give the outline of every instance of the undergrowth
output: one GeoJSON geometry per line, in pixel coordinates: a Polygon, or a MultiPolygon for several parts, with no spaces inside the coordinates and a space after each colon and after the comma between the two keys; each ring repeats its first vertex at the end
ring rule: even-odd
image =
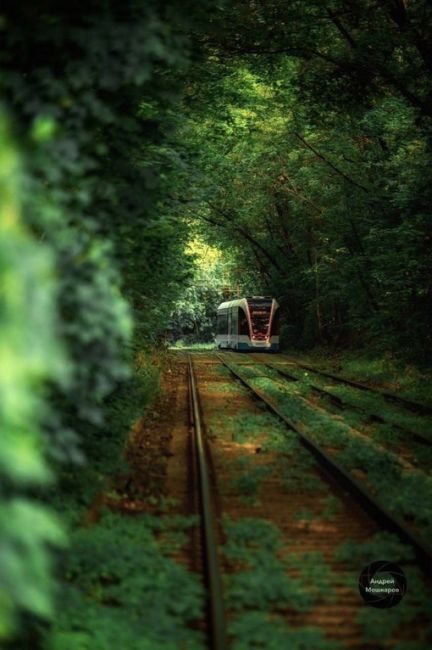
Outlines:
{"type": "Polygon", "coordinates": [[[47,497],[51,506],[58,510],[65,522],[71,527],[78,525],[85,511],[100,491],[109,488],[114,478],[128,472],[128,466],[124,456],[124,452],[127,436],[134,422],[140,418],[158,394],[161,368],[164,362],[163,354],[156,359],[146,352],[139,349],[135,355],[132,378],[109,399],[107,424],[102,437],[99,430],[88,429],[86,437],[86,458],[80,465],[69,465],[59,468],[59,480],[47,497]]]}
{"type": "MultiPolygon", "coordinates": [[[[195,518],[184,517],[114,514],[106,510],[99,514],[100,519],[90,526],[83,526],[90,507],[98,493],[113,494],[116,480],[129,470],[123,454],[127,435],[135,421],[141,417],[158,394],[160,372],[165,362],[162,354],[156,357],[144,352],[137,352],[134,375],[127,385],[111,399],[109,425],[103,438],[92,436],[87,456],[92,459],[82,466],[63,470],[60,483],[50,497],[51,502],[62,514],[70,530],[70,545],[60,562],[61,591],[58,595],[59,613],[52,628],[43,632],[42,650],[111,650],[116,647],[126,650],[175,650],[183,646],[191,650],[198,650],[204,647],[202,631],[191,629],[190,623],[202,617],[204,596],[200,578],[172,559],[188,539],[188,530],[197,523],[195,518]],[[182,593],[182,598],[172,598],[177,593],[182,593]]],[[[162,501],[157,510],[164,510],[162,501]]]]}
{"type": "Polygon", "coordinates": [[[234,637],[233,649],[240,650],[259,648],[275,650],[286,647],[304,650],[335,650],[340,646],[335,642],[326,641],[319,629],[306,627],[292,629],[286,623],[284,614],[290,611],[307,612],[318,602],[331,602],[334,597],[334,580],[330,568],[319,553],[284,554],[282,533],[275,525],[265,520],[256,518],[245,518],[235,521],[225,518],[224,525],[227,541],[223,548],[225,556],[234,570],[227,579],[228,606],[232,613],[229,630],[234,637]]]}
{"type": "MultiPolygon", "coordinates": [[[[265,393],[293,423],[325,448],[329,448],[336,459],[349,471],[358,470],[364,473],[368,486],[392,512],[419,527],[421,535],[426,539],[430,539],[432,532],[432,511],[429,504],[432,500],[432,478],[419,470],[408,471],[403,466],[395,454],[380,447],[371,439],[354,437],[348,425],[342,418],[317,409],[303,398],[302,391],[309,389],[305,384],[299,387],[300,382],[291,383],[287,382],[281,383],[261,374],[261,367],[256,369],[249,367],[247,371],[248,379],[256,389],[265,393]],[[422,494],[422,500],[418,499],[418,494],[422,494]]],[[[238,365],[235,369],[245,377],[244,368],[238,365]]],[[[290,469],[289,476],[292,481],[293,473],[290,469]]]]}
{"type": "Polygon", "coordinates": [[[409,432],[409,430],[430,439],[432,442],[431,431],[432,420],[424,416],[420,416],[405,410],[391,403],[384,397],[378,394],[358,389],[347,385],[339,384],[331,379],[325,378],[307,371],[297,370],[289,371],[304,383],[324,389],[332,395],[340,399],[346,404],[359,409],[368,414],[377,416],[385,420],[396,427],[401,427],[409,432]]]}
{"type": "Polygon", "coordinates": [[[401,604],[397,607],[382,610],[370,607],[360,609],[357,619],[361,627],[364,640],[369,643],[378,644],[396,637],[405,636],[407,631],[414,637],[418,636],[418,629],[423,630],[423,639],[401,641],[392,647],[402,650],[429,650],[432,642],[432,618],[430,608],[432,593],[430,587],[427,587],[418,568],[411,565],[415,558],[414,550],[408,545],[402,542],[396,535],[386,532],[381,532],[360,544],[351,540],[343,543],[336,550],[335,557],[336,561],[344,562],[347,567],[352,570],[351,587],[357,592],[358,575],[363,568],[373,561],[385,559],[402,566],[407,579],[407,591],[401,604]],[[429,622],[429,627],[424,624],[425,620],[429,622]],[[424,623],[418,627],[416,623],[424,623]]]}
{"type": "Polygon", "coordinates": [[[301,361],[305,361],[321,369],[330,371],[352,379],[369,383],[374,386],[381,387],[399,394],[415,401],[432,404],[432,378],[430,370],[407,364],[393,355],[387,354],[375,356],[357,351],[339,353],[335,354],[327,349],[320,349],[307,355],[303,354],[299,355],[297,351],[290,351],[290,356],[296,357],[301,361]]]}
{"type": "Polygon", "coordinates": [[[194,343],[178,339],[174,344],[170,345],[168,349],[173,350],[183,350],[188,351],[188,350],[196,352],[203,351],[209,351],[213,350],[217,347],[214,342],[202,343],[194,343]]]}
{"type": "Polygon", "coordinates": [[[289,370],[290,374],[297,377],[295,388],[298,393],[308,399],[312,398],[317,405],[337,417],[343,417],[344,422],[368,436],[377,443],[383,445],[398,454],[402,446],[409,447],[409,459],[415,465],[427,471],[432,468],[432,448],[426,444],[413,438],[412,432],[417,433],[425,438],[431,438],[431,423],[430,419],[407,412],[389,403],[385,398],[350,387],[335,385],[328,380],[315,375],[307,371],[289,370]],[[318,395],[313,391],[314,387],[320,388],[338,398],[350,408],[345,408],[334,404],[329,397],[322,394],[318,395]]]}
{"type": "MultiPolygon", "coordinates": [[[[161,519],[149,516],[126,517],[106,512],[98,525],[88,528],[79,528],[71,536],[71,551],[66,560],[65,581],[60,595],[62,606],[55,623],[46,640],[46,650],[111,650],[114,646],[130,650],[173,650],[183,646],[195,650],[204,648],[202,633],[189,628],[191,622],[202,617],[204,598],[200,578],[169,557],[172,547],[165,548],[156,538],[161,526],[161,519]],[[180,594],[182,598],[173,598],[173,594],[180,594]]],[[[163,525],[166,530],[177,531],[194,525],[195,521],[164,518],[163,525]]]]}

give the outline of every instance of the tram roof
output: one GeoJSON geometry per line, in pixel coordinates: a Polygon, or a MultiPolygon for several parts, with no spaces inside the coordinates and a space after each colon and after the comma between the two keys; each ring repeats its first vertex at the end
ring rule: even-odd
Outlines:
{"type": "Polygon", "coordinates": [[[237,306],[244,306],[246,302],[246,298],[241,298],[243,299],[238,299],[224,302],[219,305],[217,309],[223,309],[232,307],[237,306]]]}
{"type": "Polygon", "coordinates": [[[226,301],[220,304],[217,309],[219,310],[237,306],[247,306],[249,300],[263,301],[267,301],[271,302],[276,299],[269,296],[247,296],[247,297],[235,299],[236,300],[226,301]]]}

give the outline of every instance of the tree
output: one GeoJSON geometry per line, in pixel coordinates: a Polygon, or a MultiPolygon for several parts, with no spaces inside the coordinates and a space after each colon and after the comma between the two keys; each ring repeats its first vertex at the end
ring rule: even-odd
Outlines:
{"type": "Polygon", "coordinates": [[[427,324],[431,306],[429,229],[426,206],[430,204],[430,69],[426,41],[431,28],[430,7],[424,2],[411,3],[329,2],[232,2],[222,10],[223,18],[198,40],[208,62],[205,75],[197,65],[185,99],[191,119],[185,132],[200,170],[195,186],[194,216],[207,225],[210,240],[241,249],[245,262],[280,300],[287,315],[292,343],[369,341],[425,359],[430,357],[431,342],[427,324]]]}

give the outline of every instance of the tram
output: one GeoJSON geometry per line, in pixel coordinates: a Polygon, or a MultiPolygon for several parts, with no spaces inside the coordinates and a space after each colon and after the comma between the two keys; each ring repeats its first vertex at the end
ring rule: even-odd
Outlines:
{"type": "Polygon", "coordinates": [[[217,312],[217,332],[215,341],[219,349],[227,348],[242,351],[254,351],[275,352],[279,350],[279,306],[275,298],[260,296],[252,296],[225,302],[219,305],[217,312]]]}

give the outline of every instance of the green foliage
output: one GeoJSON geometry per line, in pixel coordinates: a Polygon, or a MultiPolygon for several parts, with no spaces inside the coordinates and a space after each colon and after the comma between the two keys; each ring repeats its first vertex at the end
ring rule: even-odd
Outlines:
{"type": "Polygon", "coordinates": [[[178,119],[179,86],[187,60],[188,40],[184,32],[184,8],[173,0],[167,13],[155,0],[121,9],[113,3],[93,3],[84,16],[65,7],[47,6],[44,10],[25,1],[16,11],[6,6],[3,11],[4,37],[2,80],[5,102],[13,116],[13,123],[24,155],[26,175],[22,193],[26,223],[45,242],[57,271],[58,331],[69,354],[68,379],[51,387],[53,410],[45,419],[50,452],[55,461],[82,461],[82,450],[90,454],[85,438],[89,428],[103,427],[109,395],[127,378],[133,316],[137,341],[155,341],[167,327],[172,306],[191,267],[185,249],[188,226],[178,218],[178,203],[172,196],[183,172],[181,153],[170,143],[170,133],[178,119]]]}
{"type": "Polygon", "coordinates": [[[252,463],[249,458],[240,458],[234,465],[234,471],[236,478],[232,480],[228,487],[244,497],[256,497],[258,496],[261,484],[271,470],[267,467],[257,466],[252,463]]]}
{"type": "Polygon", "coordinates": [[[269,650],[279,650],[284,647],[296,650],[339,650],[342,646],[336,641],[331,641],[325,638],[322,632],[318,628],[304,627],[297,629],[289,629],[283,621],[261,612],[248,612],[236,618],[230,625],[230,631],[236,638],[233,645],[234,650],[250,650],[254,649],[269,650]]]}
{"type": "Polygon", "coordinates": [[[171,349],[175,349],[182,350],[198,352],[203,351],[209,351],[215,349],[215,345],[213,342],[209,343],[189,343],[186,341],[181,339],[177,339],[171,349]]]}
{"type": "Polygon", "coordinates": [[[405,563],[413,560],[415,556],[414,551],[409,545],[403,543],[396,535],[386,532],[381,532],[375,534],[371,539],[363,541],[361,544],[351,541],[344,542],[336,550],[334,559],[338,562],[343,562],[351,568],[356,568],[362,565],[366,566],[371,560],[371,558],[388,557],[397,563],[405,563]]]}
{"type": "Polygon", "coordinates": [[[269,413],[262,413],[254,414],[246,410],[241,410],[235,415],[230,417],[224,416],[221,426],[225,423],[225,431],[231,434],[232,439],[236,442],[242,443],[263,438],[263,431],[266,435],[265,440],[263,440],[264,448],[263,452],[268,450],[267,444],[275,446],[277,441],[280,441],[281,433],[283,437],[281,429],[269,413]]]}
{"type": "Polygon", "coordinates": [[[41,426],[47,408],[42,382],[60,379],[62,356],[55,325],[55,291],[52,258],[46,246],[34,240],[22,223],[19,197],[21,185],[16,149],[11,139],[3,111],[0,115],[0,355],[0,480],[2,486],[0,528],[1,549],[0,558],[0,640],[8,637],[16,626],[18,614],[22,610],[46,619],[53,615],[51,565],[49,547],[63,545],[65,540],[59,523],[49,511],[29,495],[30,490],[40,489],[52,480],[52,474],[44,458],[44,447],[41,426]]]}
{"type": "Polygon", "coordinates": [[[151,405],[159,393],[160,387],[160,376],[163,365],[163,358],[156,361],[156,357],[147,351],[138,349],[135,354],[132,367],[133,372],[130,378],[116,393],[109,406],[111,429],[118,439],[122,440],[132,424],[142,416],[144,406],[151,405]]]}
{"type": "Polygon", "coordinates": [[[89,508],[99,492],[107,488],[107,484],[117,481],[119,477],[127,474],[130,468],[125,458],[125,446],[131,427],[142,417],[144,408],[149,408],[158,393],[160,376],[160,362],[155,364],[155,357],[142,350],[138,350],[135,354],[132,373],[128,380],[113,394],[107,407],[107,417],[109,425],[104,432],[103,445],[101,442],[100,429],[96,427],[87,427],[85,431],[85,451],[92,461],[80,465],[72,464],[61,467],[58,478],[58,482],[47,494],[49,502],[68,524],[71,529],[82,524],[85,512],[89,508]]]}
{"type": "MultiPolygon", "coordinates": [[[[380,611],[369,608],[359,611],[358,620],[362,627],[364,640],[370,643],[377,643],[385,639],[396,638],[400,630],[415,630],[417,621],[430,621],[430,588],[426,585],[418,568],[410,566],[415,554],[412,548],[402,542],[396,535],[389,533],[377,533],[370,539],[365,541],[360,544],[350,541],[344,543],[336,549],[335,559],[344,563],[353,570],[359,573],[363,567],[379,558],[391,558],[391,561],[401,565],[406,576],[408,588],[402,604],[397,613],[396,608],[380,611]]],[[[432,626],[429,624],[429,631],[425,628],[423,641],[412,641],[400,642],[400,648],[417,648],[422,649],[427,641],[427,635],[432,633],[432,626]]]]}
{"type": "Polygon", "coordinates": [[[331,521],[335,519],[336,515],[341,511],[342,507],[340,500],[336,497],[331,495],[323,499],[323,505],[324,507],[320,514],[323,519],[326,519],[331,521]]]}
{"type": "MultiPolygon", "coordinates": [[[[71,6],[25,2],[16,7],[8,3],[0,9],[2,97],[23,161],[19,187],[13,165],[14,149],[8,143],[1,123],[1,242],[0,247],[2,358],[0,477],[5,491],[1,536],[4,555],[0,623],[1,637],[10,636],[17,607],[47,618],[50,614],[51,580],[47,547],[61,542],[49,511],[21,493],[40,489],[58,472],[60,479],[46,499],[72,523],[78,523],[82,509],[104,485],[105,476],[118,470],[124,441],[118,433],[132,412],[129,407],[112,427],[112,401],[120,408],[119,392],[138,384],[130,378],[132,326],[139,345],[153,343],[167,326],[171,310],[189,272],[190,263],[184,250],[189,228],[179,217],[176,189],[183,172],[181,152],[170,143],[170,132],[179,119],[179,88],[187,65],[189,45],[186,29],[200,19],[203,3],[172,1],[163,5],[156,0],[128,5],[93,2],[83,11],[73,11],[71,6]],[[19,194],[22,217],[16,214],[19,194]],[[196,7],[194,18],[185,17],[196,7]]],[[[139,409],[143,408],[157,384],[157,372],[149,372],[139,409]]]]}
{"type": "Polygon", "coordinates": [[[157,507],[160,516],[142,515],[134,517],[106,513],[89,528],[83,526],[101,491],[113,500],[120,496],[114,488],[130,471],[124,459],[125,438],[133,423],[142,416],[144,404],[150,405],[157,393],[162,359],[141,349],[135,355],[133,376],[112,398],[108,413],[110,425],[102,446],[97,433],[86,441],[96,446],[88,451],[94,460],[80,468],[68,467],[61,472],[59,485],[50,496],[50,502],[68,521],[71,532],[70,549],[62,559],[57,599],[59,609],[54,626],[43,634],[43,647],[49,649],[64,648],[97,648],[103,650],[120,641],[127,648],[159,648],[175,650],[178,637],[190,648],[202,648],[201,634],[190,630],[188,624],[193,618],[201,618],[202,594],[198,578],[170,558],[183,549],[190,530],[197,522],[195,517],[175,517],[164,514],[173,504],[167,500],[148,499],[149,508],[157,507]],[[172,603],[172,592],[180,589],[184,597],[177,605],[172,603]]]}
{"type": "MultiPolygon", "coordinates": [[[[330,1],[324,12],[321,0],[267,3],[232,0],[214,5],[206,1],[91,2],[84,12],[51,3],[25,2],[0,9],[2,97],[24,162],[20,174],[14,168],[15,151],[0,123],[0,276],[1,284],[0,477],[3,487],[0,570],[6,590],[0,597],[0,638],[11,636],[19,610],[49,619],[51,583],[47,547],[64,543],[58,524],[35,497],[59,471],[60,481],[48,499],[75,524],[107,475],[116,475],[126,427],[156,391],[158,371],[145,364],[140,379],[130,375],[133,335],[140,346],[158,342],[171,327],[205,342],[213,335],[212,313],[225,283],[246,293],[269,293],[278,296],[285,316],[284,339],[295,344],[367,342],[423,362],[431,359],[431,160],[430,41],[432,18],[427,2],[390,3],[330,1]],[[200,265],[187,243],[191,236],[223,252],[221,258],[200,265]]],[[[166,590],[181,587],[188,593],[185,609],[167,617],[168,642],[156,623],[154,639],[138,615],[138,573],[132,556],[139,542],[115,520],[127,539],[124,550],[112,527],[76,532],[77,549],[88,544],[88,576],[84,585],[82,567],[65,593],[65,613],[50,640],[54,648],[122,647],[171,646],[197,611],[198,595],[185,577],[159,559],[149,537],[143,537],[163,578],[159,599],[167,613],[166,590]],[[104,545],[120,557],[117,568],[103,552],[104,545]],[[102,572],[106,563],[117,582],[105,584],[102,572]]],[[[319,441],[338,447],[348,468],[363,468],[377,492],[392,491],[391,507],[425,529],[432,524],[427,505],[416,503],[417,493],[431,494],[429,481],[419,473],[404,475],[391,454],[378,453],[373,443],[349,443],[346,425],[314,414],[305,406],[306,381],[289,391],[268,374],[251,380],[278,400],[296,422],[305,421],[319,441]]],[[[292,437],[283,443],[278,433],[263,449],[284,449],[287,490],[296,487],[308,461],[299,453],[298,471],[289,466],[297,447],[292,437]]],[[[326,647],[314,632],[291,630],[286,638],[292,644],[326,647]]],[[[262,643],[266,612],[251,612],[251,645],[262,643]]],[[[274,582],[277,598],[286,599],[291,587],[278,577],[274,582]]],[[[149,582],[157,580],[143,559],[149,582]]],[[[256,477],[245,487],[255,491],[256,477]]],[[[147,600],[151,621],[156,614],[147,600]]]]}
{"type": "MultiPolygon", "coordinates": [[[[423,578],[416,568],[406,567],[404,570],[409,588],[403,602],[403,606],[400,612],[395,612],[393,609],[385,610],[385,616],[379,616],[375,610],[370,612],[368,617],[365,611],[361,611],[358,616],[358,620],[363,629],[363,636],[366,641],[370,643],[377,642],[385,638],[389,638],[398,634],[399,630],[405,629],[413,629],[417,622],[426,620],[430,620],[430,610],[427,604],[430,598],[430,590],[425,586],[423,578]]],[[[426,629],[423,634],[424,636],[423,643],[430,642],[430,636],[432,632],[432,624],[429,624],[429,631],[426,629]]],[[[417,646],[415,641],[411,647],[415,648],[419,646],[422,647],[422,642],[419,641],[417,646]]]]}
{"type": "MultiPolygon", "coordinates": [[[[224,523],[227,539],[223,553],[235,569],[228,581],[228,601],[231,608],[235,613],[230,624],[230,632],[235,636],[234,647],[239,648],[259,647],[272,649],[285,646],[292,641],[295,647],[302,648],[309,642],[313,648],[327,648],[326,643],[317,629],[301,628],[293,632],[276,613],[286,610],[307,611],[319,600],[324,601],[332,598],[333,580],[330,569],[319,554],[290,555],[282,560],[283,543],[281,533],[276,526],[264,520],[254,518],[232,521],[226,518],[224,523]]],[[[338,647],[329,642],[328,648],[338,647]]]]}
{"type": "Polygon", "coordinates": [[[274,294],[282,304],[285,320],[282,330],[286,341],[293,345],[366,343],[423,361],[428,361],[432,350],[428,317],[431,307],[430,266],[432,254],[429,213],[432,198],[430,141],[432,110],[429,94],[432,64],[427,44],[432,32],[432,14],[426,0],[413,3],[375,3],[370,0],[355,3],[336,0],[323,8],[322,0],[258,3],[245,10],[244,3],[234,0],[225,4],[216,14],[210,39],[203,38],[206,73],[199,62],[193,69],[186,96],[189,120],[180,126],[178,137],[190,150],[192,187],[186,191],[195,198],[185,210],[207,239],[239,262],[235,275],[241,285],[274,294]]]}
{"type": "Polygon", "coordinates": [[[319,554],[313,553],[297,555],[291,553],[287,558],[281,559],[282,539],[280,531],[272,523],[253,518],[239,520],[235,522],[226,519],[224,525],[227,536],[227,541],[224,547],[224,554],[232,562],[244,568],[236,572],[229,579],[229,600],[233,608],[237,610],[248,609],[276,611],[287,608],[307,612],[318,599],[327,599],[332,597],[332,578],[330,569],[319,554]],[[292,575],[294,568],[296,577],[292,575]]]}
{"type": "MultiPolygon", "coordinates": [[[[235,416],[227,415],[220,417],[214,417],[210,429],[211,434],[220,437],[228,437],[236,442],[241,443],[260,440],[260,455],[275,452],[275,458],[265,466],[255,465],[250,457],[241,458],[234,464],[237,477],[227,486],[245,495],[254,498],[258,495],[261,483],[269,472],[274,472],[282,482],[283,489],[289,493],[296,493],[298,490],[316,492],[324,489],[324,484],[315,471],[316,466],[313,458],[301,445],[295,432],[288,431],[286,427],[268,412],[253,414],[247,411],[240,411],[235,416]]],[[[254,369],[232,364],[250,379],[254,374],[254,369]]],[[[228,371],[225,367],[218,367],[218,373],[225,376],[228,371]]],[[[325,516],[330,516],[333,508],[325,506],[325,516]]],[[[237,386],[233,381],[228,386],[237,386]]],[[[245,390],[239,383],[239,390],[245,390]]],[[[216,390],[220,390],[219,382],[216,390]]]]}
{"type": "MultiPolygon", "coordinates": [[[[61,595],[63,606],[46,641],[46,649],[51,650],[69,648],[74,650],[91,648],[105,650],[117,644],[127,649],[157,648],[173,650],[181,645],[196,650],[204,647],[201,633],[190,629],[189,623],[202,617],[203,593],[199,578],[168,556],[155,537],[155,532],[161,529],[161,521],[150,516],[127,518],[117,515],[106,514],[96,527],[78,530],[72,534],[72,550],[67,559],[66,568],[67,581],[61,595]],[[175,593],[181,593],[181,598],[172,598],[175,593]]],[[[186,530],[196,522],[165,519],[164,526],[172,531],[186,530]]]]}
{"type": "Polygon", "coordinates": [[[297,369],[290,370],[290,373],[307,384],[320,388],[324,388],[326,392],[338,398],[345,404],[355,407],[368,414],[376,416],[397,427],[401,427],[407,431],[417,433],[427,438],[430,433],[431,422],[427,417],[414,414],[405,409],[391,403],[384,397],[376,393],[366,391],[342,384],[314,373],[297,369]]]}
{"type": "Polygon", "coordinates": [[[370,356],[366,351],[346,352],[336,357],[329,357],[327,349],[324,355],[318,354],[310,361],[322,368],[334,371],[349,378],[357,379],[371,385],[384,388],[421,403],[432,403],[431,382],[430,372],[402,363],[391,354],[370,356]]]}
{"type": "MultiPolygon", "coordinates": [[[[360,470],[364,475],[368,487],[394,514],[410,523],[414,522],[420,529],[420,534],[427,540],[430,536],[432,517],[429,504],[432,497],[432,481],[430,476],[423,471],[406,469],[402,464],[398,455],[385,449],[371,438],[355,435],[344,420],[325,411],[316,409],[314,405],[304,399],[300,382],[289,382],[282,384],[262,375],[258,367],[247,368],[237,365],[235,369],[243,375],[247,369],[249,382],[273,401],[293,424],[303,431],[323,448],[329,448],[336,461],[349,471],[360,470]],[[424,495],[424,499],[419,503],[418,493],[424,495]]],[[[300,455],[299,460],[294,467],[288,466],[282,459],[279,474],[284,479],[289,490],[295,490],[297,485],[308,486],[313,490],[319,489],[319,479],[313,474],[304,482],[303,462],[312,464],[311,458],[302,460],[300,455]]]]}
{"type": "Polygon", "coordinates": [[[315,460],[303,449],[299,448],[299,455],[291,459],[291,463],[287,464],[285,458],[278,461],[278,473],[282,482],[283,489],[290,495],[295,495],[300,489],[306,493],[313,493],[322,492],[326,487],[316,472],[315,460]]]}
{"type": "Polygon", "coordinates": [[[189,249],[190,257],[194,264],[194,272],[189,279],[180,296],[171,315],[171,328],[174,341],[181,343],[199,343],[204,344],[214,340],[215,332],[215,319],[217,307],[222,300],[222,291],[229,282],[229,267],[227,261],[220,251],[209,246],[205,246],[198,238],[189,242],[189,249]]]}
{"type": "Polygon", "coordinates": [[[110,248],[106,243],[93,239],[88,234],[76,233],[64,233],[64,242],[59,251],[59,271],[63,278],[61,287],[62,291],[60,308],[64,317],[61,327],[61,332],[68,346],[73,363],[73,373],[67,388],[67,400],[74,405],[77,417],[93,424],[101,424],[103,416],[103,402],[117,384],[126,379],[128,373],[123,350],[131,334],[131,322],[127,307],[120,293],[120,278],[115,269],[111,267],[111,257],[110,248]]]}

